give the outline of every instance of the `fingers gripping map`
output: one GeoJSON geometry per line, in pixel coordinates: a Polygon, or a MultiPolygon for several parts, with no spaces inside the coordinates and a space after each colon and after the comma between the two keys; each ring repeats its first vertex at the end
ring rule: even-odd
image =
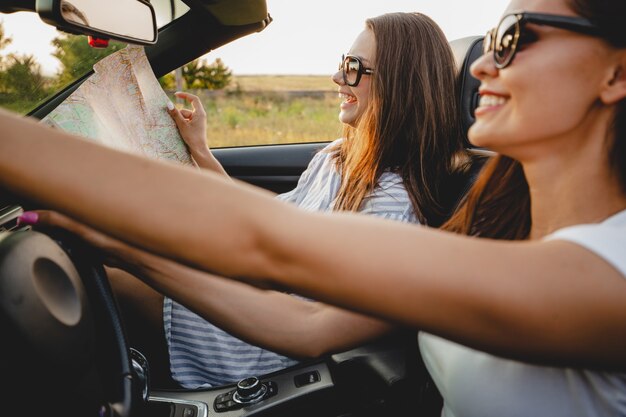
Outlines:
{"type": "Polygon", "coordinates": [[[156,79],[142,47],[129,46],[103,59],[94,65],[94,74],[90,77],[60,105],[43,119],[42,123],[94,140],[104,145],[153,158],[170,160],[189,165],[193,164],[190,154],[173,120],[165,109],[169,100],[156,79]]]}

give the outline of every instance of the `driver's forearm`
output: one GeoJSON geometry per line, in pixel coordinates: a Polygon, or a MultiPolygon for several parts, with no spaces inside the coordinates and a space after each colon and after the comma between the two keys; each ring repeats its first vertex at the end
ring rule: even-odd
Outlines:
{"type": "Polygon", "coordinates": [[[143,253],[134,257],[130,271],[149,285],[179,301],[211,323],[248,342],[291,357],[308,358],[318,357],[324,354],[348,349],[383,334],[392,328],[391,324],[316,302],[303,300],[287,294],[271,291],[265,291],[240,283],[207,274],[149,254],[143,253]]]}

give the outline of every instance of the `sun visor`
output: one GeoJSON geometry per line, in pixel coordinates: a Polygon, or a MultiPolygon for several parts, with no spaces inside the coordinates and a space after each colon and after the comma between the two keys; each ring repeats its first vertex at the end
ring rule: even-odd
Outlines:
{"type": "Polygon", "coordinates": [[[251,24],[263,21],[268,15],[266,0],[215,0],[210,2],[205,2],[204,7],[211,12],[220,23],[227,26],[239,26],[251,24]]]}

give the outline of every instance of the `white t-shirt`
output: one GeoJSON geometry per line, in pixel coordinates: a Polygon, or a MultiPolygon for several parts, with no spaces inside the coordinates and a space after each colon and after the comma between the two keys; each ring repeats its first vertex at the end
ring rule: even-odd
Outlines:
{"type": "MultiPolygon", "coordinates": [[[[466,347],[423,332],[419,336],[420,349],[427,367],[444,399],[443,417],[539,417],[626,416],[626,373],[602,372],[581,369],[540,366],[502,358],[466,347]]],[[[560,239],[579,244],[603,258],[626,278],[626,209],[598,224],[579,225],[562,229],[549,236],[545,240],[560,239]]],[[[611,343],[608,339],[597,343],[611,343]]]]}

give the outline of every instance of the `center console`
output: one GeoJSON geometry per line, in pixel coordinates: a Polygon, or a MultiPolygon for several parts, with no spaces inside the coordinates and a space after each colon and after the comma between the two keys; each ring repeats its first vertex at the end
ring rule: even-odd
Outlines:
{"type": "Polygon", "coordinates": [[[312,396],[321,395],[334,387],[330,372],[325,362],[321,362],[302,367],[297,367],[264,376],[260,378],[253,376],[240,380],[236,384],[214,388],[194,390],[152,390],[147,397],[147,402],[141,415],[153,417],[196,417],[221,416],[225,417],[261,415],[272,410],[287,409],[302,400],[309,400],[312,396]]]}

